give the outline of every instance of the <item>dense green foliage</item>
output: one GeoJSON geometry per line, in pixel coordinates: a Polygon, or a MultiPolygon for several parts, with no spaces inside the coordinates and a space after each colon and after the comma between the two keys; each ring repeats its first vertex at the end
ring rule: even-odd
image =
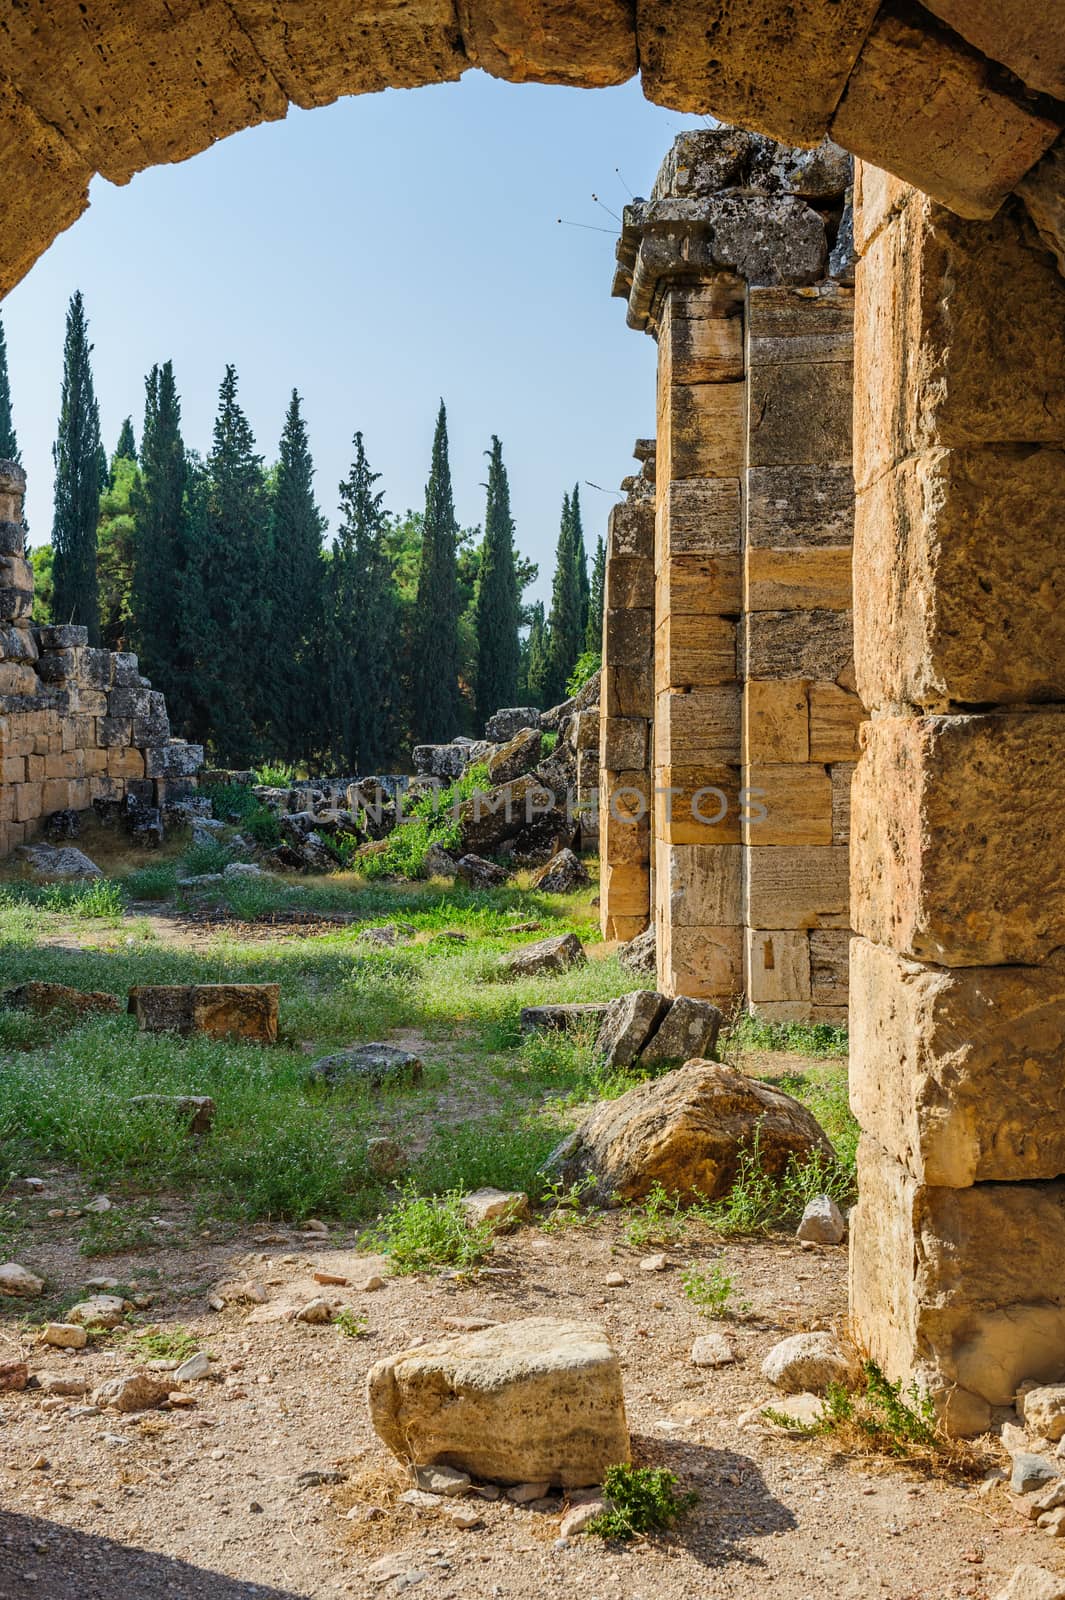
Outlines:
{"type": "Polygon", "coordinates": [[[434,437],[431,468],[426,490],[426,502],[412,647],[412,731],[416,741],[449,739],[460,727],[459,650],[458,628],[460,611],[457,563],[458,526],[455,515],[449,458],[446,409],[441,401],[434,437]]]}
{"type": "Polygon", "coordinates": [[[288,757],[305,762],[313,761],[319,749],[318,736],[324,714],[321,663],[324,622],[322,571],[322,549],[325,523],[313,495],[314,468],[299,394],[293,389],[282,434],[271,502],[273,567],[272,597],[275,619],[285,619],[285,670],[274,682],[271,718],[272,745],[288,757]]]}
{"type": "Polygon", "coordinates": [[[515,566],[514,526],[510,508],[509,483],[499,438],[493,436],[489,457],[485,527],[475,603],[475,635],[477,644],[476,699],[478,731],[497,709],[515,704],[518,690],[520,597],[515,566]]]}
{"type": "Polygon", "coordinates": [[[0,459],[21,461],[20,451],[14,426],[7,356],[6,335],[0,321],[0,459]]]}
{"type": "Polygon", "coordinates": [[[603,615],[605,599],[606,548],[604,539],[601,534],[597,539],[589,586],[589,603],[585,637],[585,652],[601,656],[603,642],[603,615]]]}
{"type": "Polygon", "coordinates": [[[97,565],[97,527],[100,495],[108,476],[100,434],[99,415],[91,370],[88,326],[81,293],[74,293],[67,315],[62,388],[57,437],[53,450],[55,484],[52,544],[54,555],[53,617],[57,622],[81,624],[88,629],[90,644],[100,643],[97,565]]]}

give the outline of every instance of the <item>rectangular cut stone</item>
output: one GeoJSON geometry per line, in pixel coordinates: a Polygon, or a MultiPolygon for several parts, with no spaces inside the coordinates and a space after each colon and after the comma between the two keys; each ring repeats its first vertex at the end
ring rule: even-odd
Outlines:
{"type": "Polygon", "coordinates": [[[846,927],[848,923],[848,849],[836,846],[784,846],[748,850],[746,892],[746,924],[752,928],[795,928],[846,927]]]}
{"type": "Polygon", "coordinates": [[[746,537],[748,550],[844,546],[851,542],[854,522],[854,473],[849,463],[845,465],[796,463],[784,466],[750,468],[747,473],[746,537]]]}
{"type": "Polygon", "coordinates": [[[1065,698],[1065,554],[1062,549],[1060,508],[1065,501],[1065,449],[1019,447],[1011,450],[931,450],[886,472],[861,494],[857,506],[855,560],[863,579],[856,589],[856,662],[860,691],[878,704],[1003,703],[1065,698]]]}
{"type": "Polygon", "coordinates": [[[1009,444],[1065,444],[1065,284],[1018,202],[1010,202],[989,222],[968,222],[917,194],[874,239],[860,263],[855,329],[856,483],[861,490],[896,462],[938,447],[957,448],[1009,444]]]}
{"type": "Polygon", "coordinates": [[[655,732],[655,761],[660,766],[728,765],[739,760],[741,692],[737,685],[679,693],[664,692],[657,696],[655,732]]]}
{"type": "Polygon", "coordinates": [[[775,287],[751,286],[748,295],[747,355],[749,367],[786,362],[850,362],[852,353],[854,290],[847,285],[827,285],[821,290],[792,286],[775,287]]]}
{"type": "Polygon", "coordinates": [[[1061,952],[1040,967],[1004,966],[950,970],[915,962],[857,937],[852,952],[851,1105],[864,1130],[882,1145],[898,1151],[905,1166],[921,1183],[958,1188],[993,1180],[1010,1182],[1059,1178],[1065,1170],[1065,1087],[1060,1066],[1065,1057],[1065,957],[1061,952]]]}
{"type": "Polygon", "coordinates": [[[628,866],[645,866],[649,863],[650,833],[648,818],[641,821],[626,817],[611,810],[609,804],[600,805],[599,821],[600,856],[602,861],[608,861],[613,867],[628,866]]]}
{"type": "Polygon", "coordinates": [[[1058,135],[1061,120],[1021,101],[1001,84],[991,63],[949,31],[916,21],[902,0],[884,5],[854,68],[832,123],[832,138],[862,158],[877,161],[961,215],[972,218],[989,217],[1058,135]]]}
{"type": "Polygon", "coordinates": [[[746,604],[749,611],[810,610],[850,611],[852,601],[852,549],[848,544],[842,547],[822,547],[810,549],[749,549],[746,558],[746,604]]]}
{"type": "Polygon", "coordinates": [[[827,763],[856,761],[859,753],[859,732],[865,718],[865,712],[859,697],[833,683],[817,683],[808,686],[810,761],[827,763]]]}
{"type": "Polygon", "coordinates": [[[707,617],[674,612],[662,621],[655,634],[655,665],[656,681],[660,686],[676,688],[699,688],[734,683],[737,678],[737,628],[733,620],[715,616],[707,617]]]}
{"type": "Polygon", "coordinates": [[[768,1002],[801,1002],[808,1007],[811,998],[810,935],[804,930],[761,930],[747,929],[746,934],[746,991],[749,1001],[756,1007],[768,1002]]]}
{"type": "Polygon", "coordinates": [[[654,563],[651,557],[611,557],[607,560],[604,576],[604,602],[606,609],[652,608],[654,601],[654,563]]]}
{"type": "Polygon", "coordinates": [[[708,928],[673,927],[670,931],[659,959],[659,987],[665,994],[710,999],[728,1011],[743,993],[743,933],[740,927],[708,928]]]}
{"type": "Polygon", "coordinates": [[[744,768],[745,805],[743,831],[745,842],[752,846],[832,845],[832,787],[830,778],[824,767],[813,764],[775,764],[757,763],[744,768]]]}
{"type": "Polygon", "coordinates": [[[851,936],[849,930],[817,929],[809,933],[812,1000],[816,1005],[846,1007],[848,1003],[850,950],[851,936]]]}
{"type": "Polygon", "coordinates": [[[986,56],[1005,65],[1030,88],[1065,100],[1065,10],[1016,5],[1013,0],[926,0],[926,8],[948,25],[986,56]]]}
{"type": "Polygon", "coordinates": [[[463,0],[459,7],[462,45],[472,65],[507,81],[546,83],[600,88],[623,83],[638,71],[631,7],[623,0],[528,0],[508,0],[504,6],[484,0],[463,0]]]}
{"type": "Polygon", "coordinates": [[[784,143],[814,144],[822,138],[877,9],[879,0],[814,0],[800,8],[783,0],[737,0],[711,15],[695,0],[648,0],[637,12],[637,38],[644,92],[652,101],[680,110],[705,113],[763,132],[784,143]]]}
{"type": "Polygon", "coordinates": [[[743,727],[743,758],[745,762],[803,763],[809,759],[809,715],[806,682],[788,679],[759,680],[751,678],[744,684],[743,727]]]}
{"type": "Polygon", "coordinates": [[[654,695],[653,664],[650,654],[647,659],[632,667],[621,667],[607,661],[603,668],[601,683],[601,705],[604,716],[652,716],[654,695]]]}
{"type": "Polygon", "coordinates": [[[743,322],[740,316],[722,317],[718,301],[707,302],[698,296],[686,296],[682,290],[673,290],[669,296],[668,313],[659,332],[659,345],[663,379],[667,382],[685,384],[733,381],[744,377],[743,322]]]}
{"type": "Polygon", "coordinates": [[[651,613],[647,610],[637,609],[628,611],[612,611],[607,613],[605,628],[605,647],[608,660],[616,666],[638,666],[652,659],[651,613]]]}
{"type": "Polygon", "coordinates": [[[859,257],[864,256],[873,240],[919,192],[912,185],[867,161],[856,159],[854,165],[854,226],[856,247],[859,257]]]}
{"type": "Polygon", "coordinates": [[[661,484],[680,479],[715,477],[738,479],[744,465],[746,414],[746,384],[740,383],[667,384],[659,382],[657,478],[661,484]]]}
{"type": "Polygon", "coordinates": [[[734,556],[739,554],[741,546],[741,483],[738,478],[689,478],[670,483],[663,488],[657,513],[656,571],[666,562],[680,556],[734,556]]]}
{"type": "Polygon", "coordinates": [[[909,718],[884,716],[870,721],[863,732],[864,751],[854,776],[851,854],[855,931],[904,954],[954,967],[1010,963],[1037,964],[1065,943],[1065,802],[1065,715],[1050,710],[909,718]]]}
{"type": "Polygon", "coordinates": [[[781,611],[752,613],[745,619],[744,634],[745,675],[750,678],[809,679],[836,679],[850,664],[853,654],[853,624],[850,612],[813,610],[809,611],[781,611]]]}
{"type": "Polygon", "coordinates": [[[648,752],[648,720],[638,718],[602,718],[600,724],[601,752],[600,757],[602,767],[613,770],[641,768],[646,764],[648,752]]]}
{"type": "MultiPolygon", "coordinates": [[[[742,853],[739,845],[700,845],[696,846],[672,846],[663,852],[672,928],[738,926],[742,919],[741,869],[742,853]]],[[[659,864],[661,870],[663,859],[660,855],[659,864]]]]}
{"type": "Polygon", "coordinates": [[[743,577],[740,556],[726,557],[676,556],[659,569],[656,584],[656,614],[660,620],[677,612],[701,617],[722,616],[738,616],[742,608],[743,577]]]}
{"type": "Polygon", "coordinates": [[[608,543],[611,556],[653,557],[654,543],[654,501],[622,501],[612,507],[608,519],[608,543]]]}
{"type": "Polygon", "coordinates": [[[833,764],[830,769],[832,788],[832,826],[834,843],[848,843],[850,835],[851,815],[851,791],[855,767],[854,763],[844,762],[833,764]]]}
{"type": "Polygon", "coordinates": [[[750,465],[755,468],[803,463],[840,463],[850,460],[853,404],[853,370],[851,361],[799,362],[752,367],[748,382],[750,397],[748,456],[750,465]]]}
{"type": "Polygon", "coordinates": [[[858,1158],[859,1198],[851,1229],[851,1309],[857,1336],[890,1379],[916,1380],[942,1403],[948,1427],[965,1434],[986,1431],[990,1405],[1011,1405],[1021,1381],[1062,1382],[1065,1374],[1065,1182],[985,1184],[962,1188],[923,1185],[870,1140],[861,1140],[858,1158]]]}
{"type": "Polygon", "coordinates": [[[654,811],[656,839],[675,844],[739,844],[741,837],[740,812],[740,772],[737,766],[694,766],[668,765],[657,770],[655,777],[654,811]]]}
{"type": "Polygon", "coordinates": [[[639,863],[608,863],[601,867],[601,894],[612,915],[619,916],[642,916],[646,925],[650,903],[649,874],[639,863]]]}

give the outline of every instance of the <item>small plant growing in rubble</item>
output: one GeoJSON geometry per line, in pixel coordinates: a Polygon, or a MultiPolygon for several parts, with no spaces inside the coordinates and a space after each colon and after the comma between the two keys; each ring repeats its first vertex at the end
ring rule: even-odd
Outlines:
{"type": "Polygon", "coordinates": [[[723,1318],[736,1315],[742,1316],[751,1309],[750,1301],[733,1299],[734,1279],[726,1272],[722,1261],[713,1262],[706,1270],[701,1270],[690,1264],[681,1279],[684,1295],[704,1314],[712,1318],[723,1318]]]}
{"type": "Polygon", "coordinates": [[[348,1338],[361,1338],[368,1332],[368,1320],[365,1315],[357,1312],[352,1307],[342,1307],[333,1318],[333,1324],[341,1335],[348,1338]]]}
{"type": "Polygon", "coordinates": [[[667,1469],[618,1464],[609,1468],[605,1474],[603,1486],[607,1509],[589,1525],[588,1531],[610,1539],[628,1539],[634,1536],[665,1531],[697,1503],[698,1495],[689,1491],[678,1492],[676,1475],[667,1469]]]}

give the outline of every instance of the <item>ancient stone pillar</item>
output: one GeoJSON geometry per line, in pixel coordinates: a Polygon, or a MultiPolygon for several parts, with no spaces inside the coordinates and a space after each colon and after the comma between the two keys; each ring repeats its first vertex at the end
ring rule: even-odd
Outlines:
{"type": "MultiPolygon", "coordinates": [[[[811,1009],[810,929],[847,927],[842,805],[833,821],[831,763],[844,759],[809,743],[812,686],[853,698],[847,583],[850,505],[839,511],[837,482],[848,463],[849,292],[826,281],[850,175],[848,160],[830,145],[811,152],[785,150],[758,136],[724,128],[679,138],[663,166],[650,200],[626,208],[615,291],[628,299],[628,321],[656,336],[659,352],[655,543],[653,837],[654,911],[661,989],[733,1003],[746,989],[745,948],[757,953],[763,1000],[791,1016],[811,1009]],[[765,791],[764,804],[749,808],[742,792],[744,763],[765,791]],[[760,698],[753,716],[744,715],[745,677],[751,675],[760,698]],[[816,801],[815,861],[808,860],[810,807],[816,801]],[[747,924],[777,937],[753,946],[744,936],[747,924]],[[786,750],[770,738],[774,709],[786,750]],[[759,835],[756,824],[763,809],[773,825],[759,835]],[[802,724],[801,750],[789,720],[802,724]]],[[[840,950],[825,953],[838,975],[840,950]]]]}
{"type": "Polygon", "coordinates": [[[634,452],[642,467],[639,474],[623,481],[627,499],[612,509],[608,523],[604,593],[604,617],[599,762],[600,921],[604,939],[629,940],[647,928],[651,920],[650,816],[652,804],[651,764],[654,690],[651,652],[654,618],[655,441],[639,440],[634,452]]]}
{"type": "Polygon", "coordinates": [[[853,288],[831,279],[813,287],[749,287],[745,321],[748,404],[743,553],[743,721],[745,989],[751,1011],[772,1020],[846,1021],[849,920],[848,838],[850,793],[862,707],[854,688],[852,609],[853,480],[851,459],[853,288]]]}
{"type": "Polygon", "coordinates": [[[1065,570],[1061,529],[1065,494],[1065,282],[1017,203],[986,223],[964,221],[868,166],[858,176],[856,364],[856,631],[858,687],[871,712],[854,783],[852,840],[851,1095],[863,1132],[852,1248],[852,1306],[858,1334],[891,1377],[918,1377],[958,1432],[979,1432],[1025,1380],[1065,1380],[1065,570]]]}

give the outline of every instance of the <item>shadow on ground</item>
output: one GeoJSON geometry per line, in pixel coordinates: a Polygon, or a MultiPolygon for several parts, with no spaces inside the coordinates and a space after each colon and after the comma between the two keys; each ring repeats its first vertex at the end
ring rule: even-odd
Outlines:
{"type": "Polygon", "coordinates": [[[757,1464],[750,1458],[727,1449],[720,1449],[693,1442],[632,1434],[633,1457],[639,1464],[666,1467],[675,1474],[682,1489],[695,1489],[700,1499],[692,1514],[681,1521],[670,1539],[703,1565],[718,1568],[734,1562],[749,1566],[766,1565],[749,1545],[749,1541],[793,1531],[799,1525],[792,1511],[771,1493],[757,1464]]]}
{"type": "Polygon", "coordinates": [[[309,1600],[305,1595],[239,1580],[195,1566],[180,1560],[78,1531],[53,1521],[0,1511],[0,1600],[23,1600],[30,1595],[55,1600],[153,1600],[257,1600],[309,1600]]]}

